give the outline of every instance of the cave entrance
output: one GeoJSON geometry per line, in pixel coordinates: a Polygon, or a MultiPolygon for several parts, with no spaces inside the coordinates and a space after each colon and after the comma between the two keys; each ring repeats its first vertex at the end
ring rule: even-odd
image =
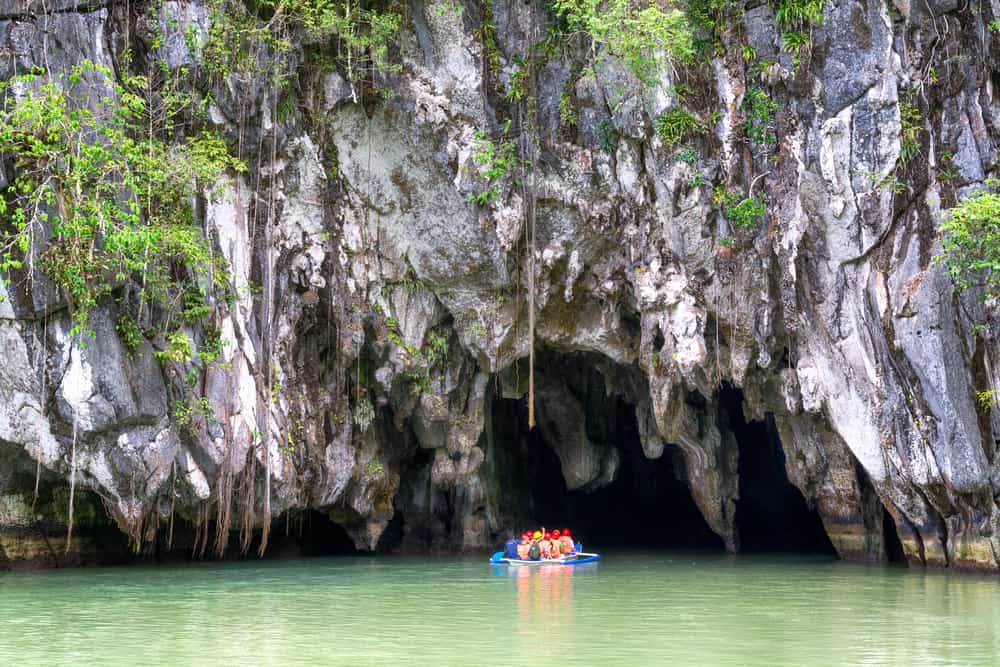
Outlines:
{"type": "Polygon", "coordinates": [[[529,431],[527,424],[527,402],[523,399],[493,397],[490,412],[492,440],[487,460],[507,521],[515,531],[540,525],[549,528],[571,527],[582,542],[599,547],[686,547],[724,550],[723,541],[711,531],[693,500],[686,481],[684,458],[679,448],[668,444],[660,456],[652,460],[643,453],[635,406],[618,393],[609,390],[603,372],[630,372],[592,354],[561,355],[542,353],[536,376],[538,427],[529,431]]]}
{"type": "Polygon", "coordinates": [[[278,538],[274,551],[279,554],[285,549],[291,551],[292,555],[313,556],[356,555],[360,553],[345,528],[333,521],[327,513],[314,510],[307,510],[284,515],[272,529],[272,535],[278,538]]]}
{"type": "Polygon", "coordinates": [[[769,414],[764,421],[746,421],[742,410],[743,396],[742,391],[727,385],[720,390],[718,398],[720,411],[736,439],[739,450],[739,495],[735,518],[741,552],[792,552],[837,555],[826,533],[818,511],[808,506],[801,492],[789,481],[786,470],[784,453],[773,417],[769,414]]]}
{"type": "Polygon", "coordinates": [[[696,505],[686,484],[686,469],[683,454],[678,446],[668,445],[657,459],[647,459],[640,441],[634,407],[620,398],[611,399],[615,416],[615,432],[619,463],[618,473],[612,483],[592,491],[568,491],[565,498],[571,525],[576,526],[596,544],[611,546],[724,549],[723,542],[709,527],[696,505]]]}

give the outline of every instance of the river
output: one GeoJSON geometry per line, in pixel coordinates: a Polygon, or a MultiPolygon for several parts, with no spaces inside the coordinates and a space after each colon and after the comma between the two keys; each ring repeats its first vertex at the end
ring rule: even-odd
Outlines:
{"type": "Polygon", "coordinates": [[[139,666],[322,665],[718,665],[763,666],[864,665],[947,666],[997,665],[1000,661],[1000,579],[851,564],[821,558],[742,556],[680,552],[608,553],[600,563],[576,567],[509,568],[488,565],[484,558],[353,557],[87,569],[0,575],[0,664],[21,667],[67,665],[139,666]]]}

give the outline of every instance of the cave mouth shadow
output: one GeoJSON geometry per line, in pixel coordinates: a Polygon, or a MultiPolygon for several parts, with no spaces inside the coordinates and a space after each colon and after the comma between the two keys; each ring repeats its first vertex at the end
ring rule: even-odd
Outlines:
{"type": "Polygon", "coordinates": [[[773,415],[767,414],[763,421],[747,421],[743,413],[743,391],[724,384],[717,395],[721,416],[735,437],[738,448],[739,495],[735,516],[741,553],[798,553],[836,556],[836,551],[827,534],[817,508],[809,507],[801,491],[790,482],[786,469],[785,456],[773,415]]]}
{"type": "MultiPolygon", "coordinates": [[[[487,458],[497,469],[500,484],[506,487],[505,499],[514,509],[504,513],[515,521],[514,531],[543,525],[548,528],[570,527],[578,539],[595,548],[688,548],[723,552],[724,542],[710,529],[696,505],[687,483],[685,460],[679,446],[667,444],[658,458],[647,458],[642,448],[635,406],[620,395],[609,394],[596,355],[584,353],[559,354],[546,350],[540,356],[539,373],[560,379],[572,399],[582,406],[585,436],[599,455],[607,456],[611,450],[618,461],[616,472],[609,484],[594,483],[578,489],[569,490],[558,454],[546,441],[542,428],[528,429],[526,399],[492,396],[490,404],[492,453],[487,458]]],[[[567,431],[557,425],[548,428],[549,437],[567,431]]],[[[546,419],[545,410],[539,410],[539,419],[546,419]]]]}
{"type": "MultiPolygon", "coordinates": [[[[370,553],[357,549],[346,528],[333,520],[327,513],[311,509],[286,512],[274,519],[270,528],[267,547],[262,560],[277,560],[319,556],[361,556],[370,553]]],[[[234,529],[229,531],[224,552],[220,555],[216,551],[215,521],[210,521],[199,529],[193,522],[178,517],[174,527],[172,544],[167,545],[167,530],[159,531],[155,540],[147,545],[140,554],[132,554],[128,562],[144,562],[149,561],[167,564],[180,562],[257,560],[262,537],[261,527],[254,528],[245,549],[239,531],[234,529]]]]}
{"type": "Polygon", "coordinates": [[[711,530],[695,504],[685,480],[685,459],[679,447],[668,444],[659,458],[649,460],[643,452],[633,406],[617,397],[609,400],[620,466],[613,482],[592,490],[567,490],[559,459],[553,450],[546,445],[537,429],[531,433],[531,446],[538,454],[538,482],[535,498],[540,516],[556,522],[542,522],[545,526],[558,525],[560,519],[586,542],[605,547],[648,549],[655,548],[687,548],[723,551],[723,541],[711,530]]]}
{"type": "MultiPolygon", "coordinates": [[[[507,472],[499,481],[509,487],[508,499],[520,509],[506,514],[516,519],[513,531],[535,526],[570,527],[586,543],[598,548],[688,548],[724,552],[724,541],[710,529],[694,501],[689,487],[685,458],[679,445],[667,444],[659,458],[648,459],[642,449],[635,406],[620,395],[608,395],[603,377],[589,354],[548,354],[541,355],[542,363],[556,361],[552,369],[540,364],[539,372],[559,373],[572,396],[584,406],[587,439],[600,446],[613,446],[619,458],[618,472],[609,484],[588,490],[568,490],[557,452],[547,444],[541,428],[527,429],[527,400],[497,396],[491,398],[493,456],[507,472]]],[[[778,552],[837,556],[815,508],[809,508],[801,493],[788,479],[784,465],[784,456],[773,419],[747,422],[743,416],[741,391],[724,385],[717,396],[720,426],[730,428],[739,450],[739,499],[735,516],[741,553],[778,552]]]]}

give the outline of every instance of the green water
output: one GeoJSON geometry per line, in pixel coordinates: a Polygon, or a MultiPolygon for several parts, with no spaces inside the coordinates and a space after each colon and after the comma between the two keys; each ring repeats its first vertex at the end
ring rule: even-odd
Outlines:
{"type": "Polygon", "coordinates": [[[216,666],[243,665],[741,665],[850,665],[963,666],[1000,664],[1000,579],[859,566],[818,559],[745,557],[670,552],[609,554],[597,565],[509,569],[486,564],[483,559],[375,557],[117,568],[0,575],[0,665],[216,666]]]}

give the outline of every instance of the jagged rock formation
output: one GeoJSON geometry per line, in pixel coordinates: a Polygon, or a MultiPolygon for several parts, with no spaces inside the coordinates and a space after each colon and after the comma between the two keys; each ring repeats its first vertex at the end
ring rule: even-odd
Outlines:
{"type": "MultiPolygon", "coordinates": [[[[991,387],[997,324],[976,294],[956,294],[934,257],[940,212],[997,169],[999,37],[987,24],[1000,16],[1000,6],[830,0],[798,64],[781,48],[772,5],[752,3],[734,17],[713,59],[666,75],[649,91],[611,59],[598,77],[580,75],[588,50],[574,43],[544,60],[533,79],[538,125],[532,129],[505,97],[518,60],[553,19],[541,2],[467,3],[460,13],[441,0],[411,1],[392,56],[402,67],[384,79],[392,95],[355,104],[344,74],[309,57],[327,47],[303,39],[286,55],[298,73],[290,106],[261,76],[235,75],[215,91],[212,121],[247,149],[251,171],[228,176],[202,206],[203,226],[229,267],[233,298],[212,316],[224,349],[191,389],[183,382],[192,365],[157,363],[158,337],[130,354],[115,333],[116,305],[111,298],[92,315],[96,338],[85,346],[73,341],[65,299],[41,274],[12,282],[0,311],[0,451],[17,475],[0,468],[0,561],[15,560],[41,510],[32,508],[32,464],[41,461],[49,485],[71,478],[102,500],[111,517],[139,543],[160,540],[174,518],[198,529],[253,531],[270,518],[308,507],[328,513],[364,549],[375,549],[394,515],[403,517],[403,542],[484,548],[529,512],[515,502],[517,457],[494,438],[502,399],[524,399],[527,381],[529,260],[524,198],[534,200],[539,434],[558,455],[567,489],[593,490],[614,480],[619,453],[583,427],[601,407],[579,388],[596,371],[607,393],[633,405],[644,453],[656,459],[668,443],[682,448],[685,484],[708,525],[730,550],[738,550],[738,449],[716,398],[723,383],[742,388],[747,418],[774,417],[791,481],[818,512],[835,549],[845,558],[884,560],[884,506],[910,562],[994,570],[1000,569],[1000,471],[995,454],[996,409],[980,406],[975,393],[991,387]],[[476,131],[498,138],[508,117],[536,151],[529,191],[508,181],[484,207],[468,200],[483,188],[476,131]],[[693,152],[682,156],[654,133],[653,120],[676,103],[680,83],[709,131],[691,137],[693,152]],[[712,190],[767,193],[765,221],[753,232],[732,227],[712,190]],[[747,142],[745,97],[761,89],[774,103],[773,148],[747,142]],[[901,103],[919,109],[919,157],[901,161],[901,103]],[[180,425],[172,406],[188,391],[208,400],[209,413],[180,425]],[[482,24],[494,25],[496,46],[484,46],[482,24]],[[561,99],[575,107],[575,123],[560,117],[561,99]],[[752,45],[759,67],[741,58],[741,46],[752,45]]],[[[116,67],[129,32],[142,32],[142,21],[113,4],[14,2],[0,12],[1,77],[39,66],[61,69],[85,59],[116,67]]],[[[164,2],[162,49],[174,67],[198,55],[183,47],[183,35],[207,35],[210,2],[164,2]]]]}

